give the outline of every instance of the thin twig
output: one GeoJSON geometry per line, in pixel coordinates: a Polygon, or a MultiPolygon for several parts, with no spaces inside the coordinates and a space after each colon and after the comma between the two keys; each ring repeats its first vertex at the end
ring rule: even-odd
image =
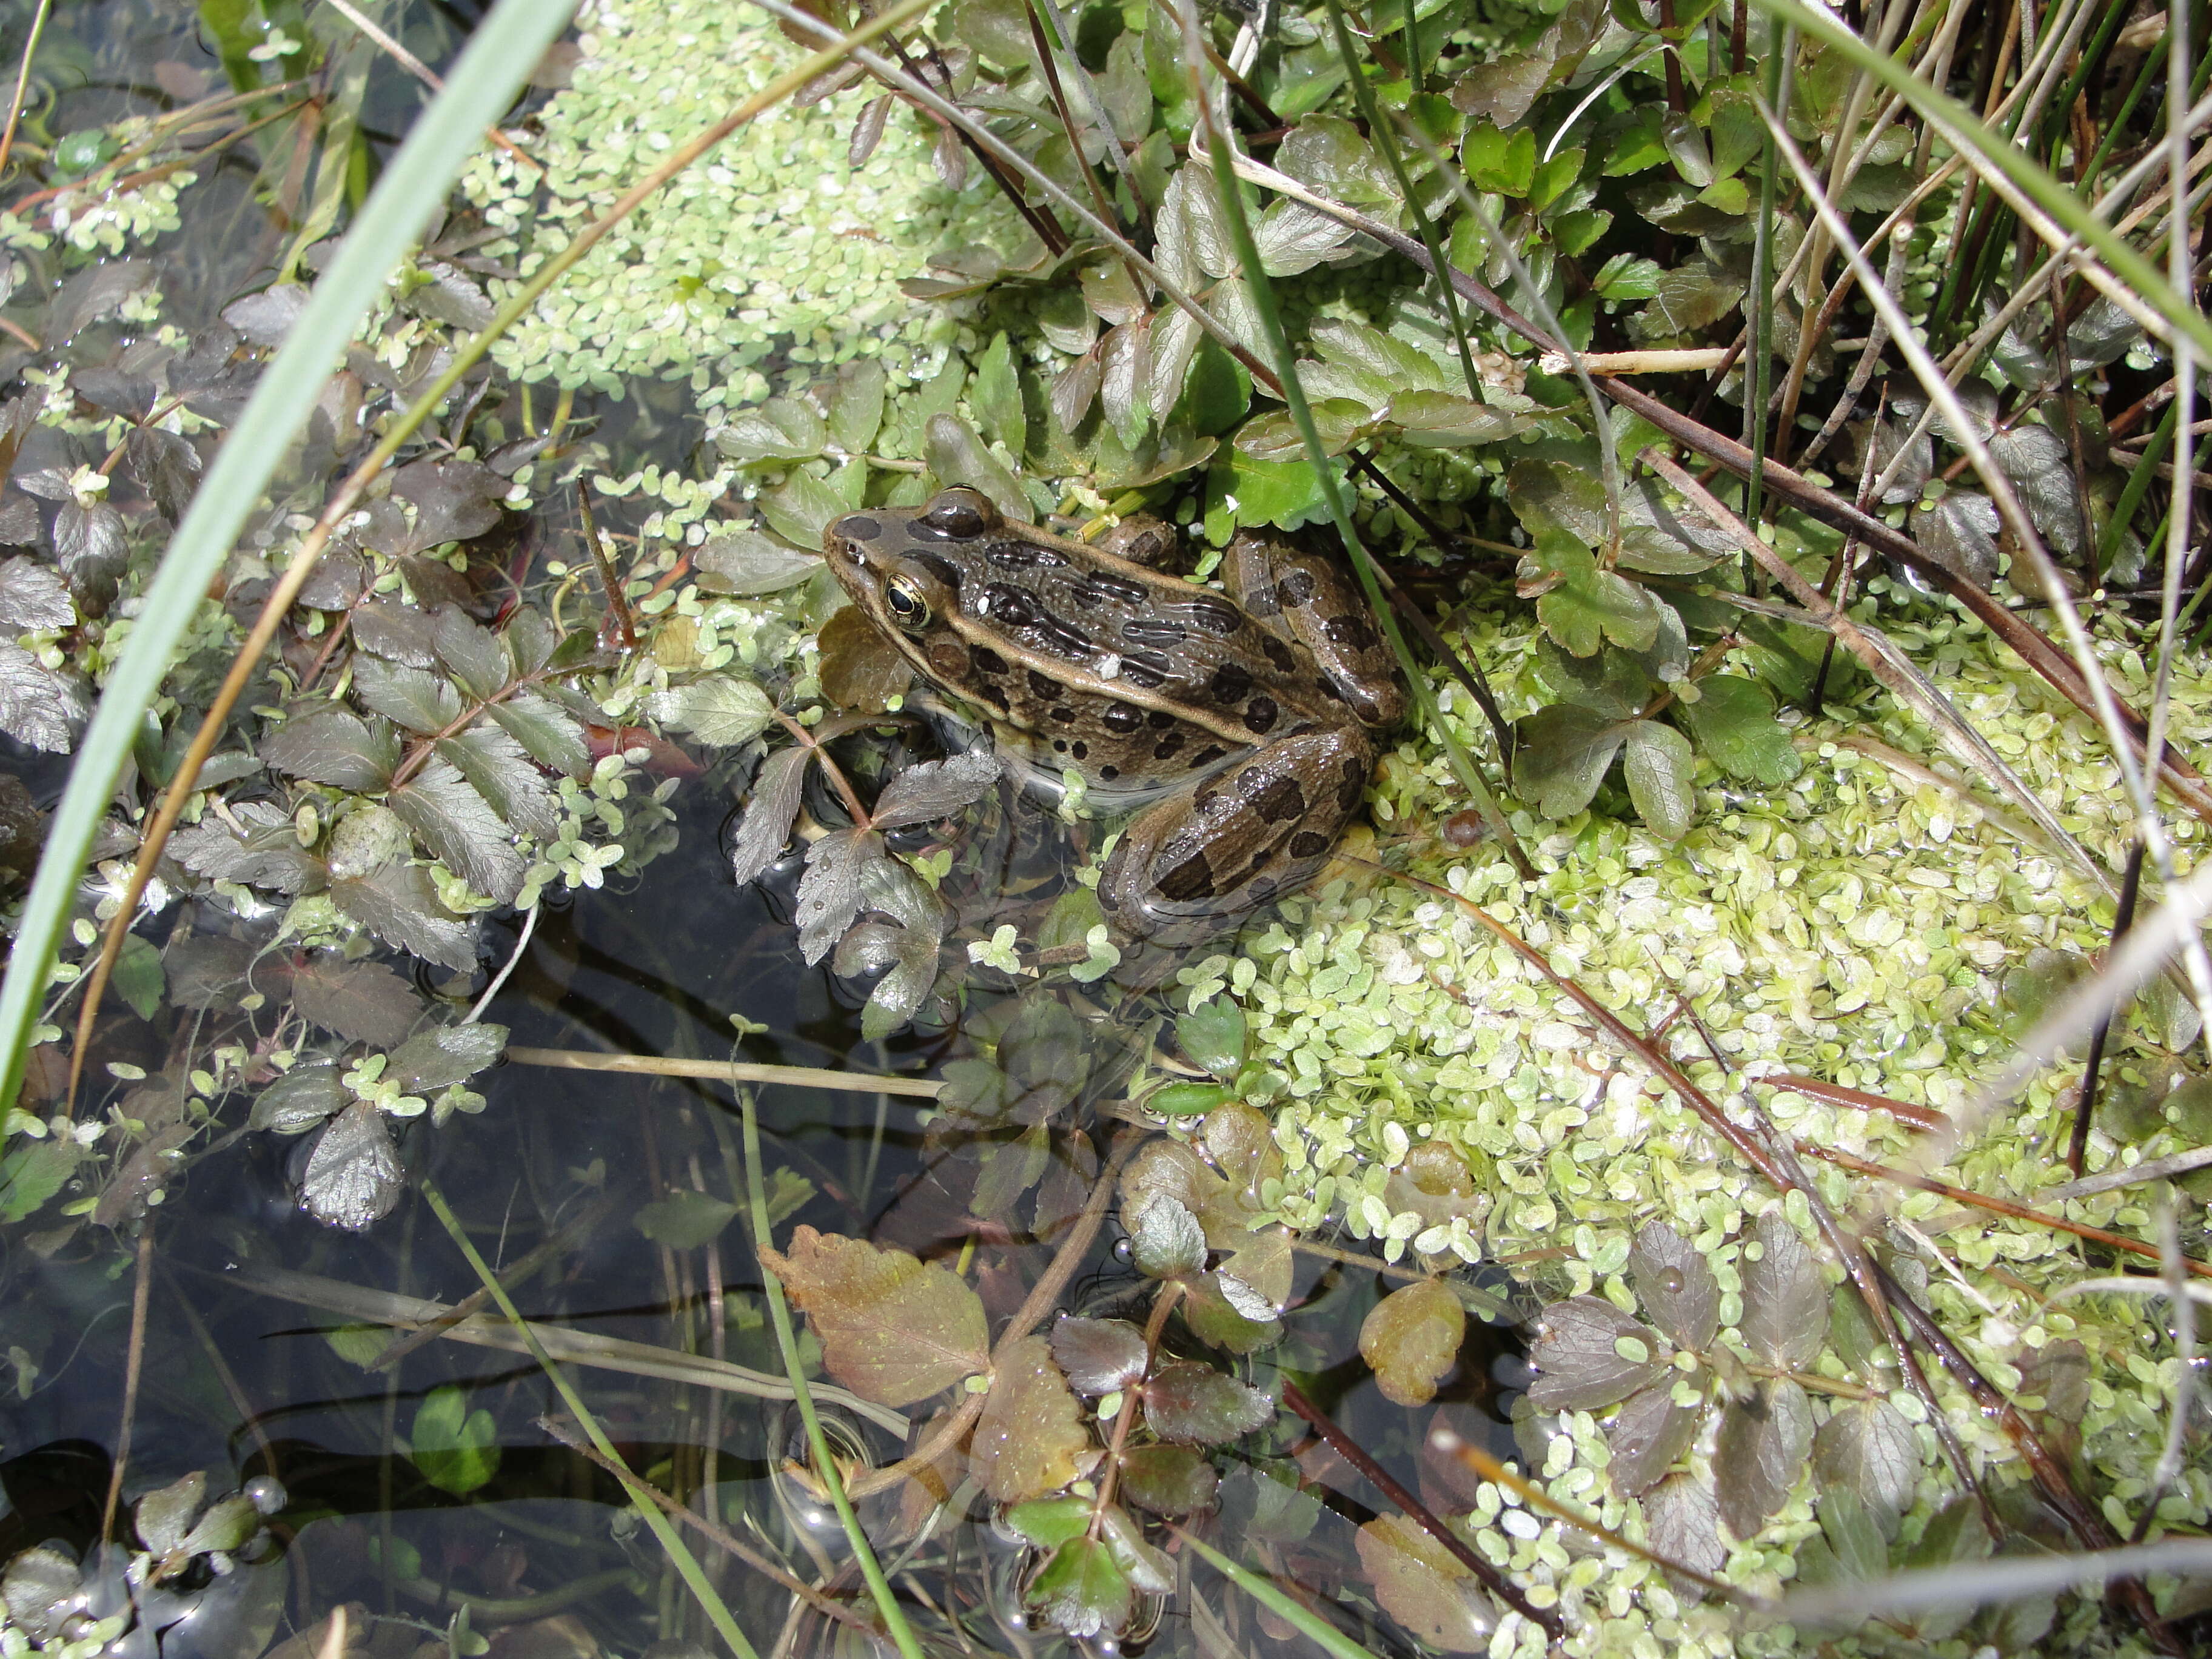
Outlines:
{"type": "Polygon", "coordinates": [[[10,158],[26,94],[33,58],[52,8],[52,0],[40,0],[24,46],[3,131],[0,131],[0,173],[3,173],[10,158]]]}
{"type": "Polygon", "coordinates": [[[516,1064],[585,1071],[702,1079],[738,1084],[779,1085],[851,1092],[890,1094],[935,1100],[947,1086],[942,1081],[819,1068],[644,1055],[616,1054],[516,1046],[507,1050],[504,1058],[516,1064]]]}
{"type": "Polygon", "coordinates": [[[122,1411],[112,1451],[110,1479],[103,1508],[100,1540],[112,1539],[121,1492],[129,1465],[133,1428],[142,1380],[153,1274],[154,1227],[150,1215],[142,1226],[137,1247],[131,1322],[127,1346],[122,1411]]]}

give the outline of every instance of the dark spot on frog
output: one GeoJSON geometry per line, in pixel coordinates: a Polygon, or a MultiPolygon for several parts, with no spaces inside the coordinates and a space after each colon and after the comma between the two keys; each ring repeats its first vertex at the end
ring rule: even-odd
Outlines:
{"type": "Polygon", "coordinates": [[[1032,669],[1028,672],[1028,681],[1032,695],[1039,698],[1048,699],[1057,696],[1062,690],[1056,682],[1040,672],[1032,669]]]}
{"type": "Polygon", "coordinates": [[[1056,722],[1062,724],[1072,724],[1076,718],[1075,711],[1072,707],[1062,705],[1054,707],[1048,711],[1050,718],[1056,722]]]}
{"type": "Polygon", "coordinates": [[[1162,896],[1171,902],[1188,902],[1210,897],[1214,892],[1212,871],[1203,854],[1195,854],[1163,874],[1157,885],[1162,896]]]}
{"type": "Polygon", "coordinates": [[[1240,665],[1232,662],[1226,662],[1218,666],[1207,686],[1207,695],[1224,705],[1232,705],[1243,702],[1254,688],[1251,675],[1240,665]]]}
{"type": "Polygon", "coordinates": [[[1067,563],[1066,557],[1055,550],[1032,544],[1018,541],[993,543],[985,551],[985,556],[989,562],[1001,568],[1058,568],[1067,563]]]}
{"type": "Polygon", "coordinates": [[[1073,743],[1070,751],[1073,758],[1079,761],[1087,759],[1089,752],[1087,743],[1079,740],[1073,743]]]}
{"type": "Polygon", "coordinates": [[[1194,769],[1200,769],[1212,764],[1227,754],[1228,750],[1218,744],[1210,744],[1193,757],[1191,763],[1194,769]]]}
{"type": "Polygon", "coordinates": [[[1278,884],[1272,879],[1263,878],[1252,883],[1246,890],[1246,896],[1251,904],[1255,906],[1265,903],[1273,897],[1278,890],[1278,884]]]}
{"type": "Polygon", "coordinates": [[[1127,703],[1115,702],[1109,705],[1101,716],[1101,722],[1109,731],[1117,734],[1126,734],[1138,730],[1143,724],[1143,714],[1139,710],[1127,703]]]}
{"type": "Polygon", "coordinates": [[[1156,729],[1164,729],[1176,724],[1176,716],[1168,712],[1161,710],[1152,710],[1146,716],[1146,724],[1156,729]]]}
{"type": "Polygon", "coordinates": [[[1379,637],[1374,627],[1364,618],[1352,614],[1328,619],[1323,625],[1323,635],[1333,643],[1356,651],[1370,651],[1379,643],[1379,637]]]}
{"type": "Polygon", "coordinates": [[[1310,573],[1302,569],[1293,569],[1279,580],[1276,588],[1276,599],[1282,609],[1288,610],[1304,605],[1310,600],[1317,589],[1317,584],[1310,573]]]}
{"type": "Polygon", "coordinates": [[[1293,672],[1297,664],[1296,655],[1285,643],[1271,634],[1261,631],[1258,636],[1263,651],[1272,665],[1279,672],[1288,673],[1293,672]]]}
{"type": "Polygon", "coordinates": [[[1066,753],[1068,747],[1067,740],[1064,738],[1054,738],[1051,745],[1056,752],[1066,753]]]}
{"type": "Polygon", "coordinates": [[[986,647],[976,646],[970,648],[970,664],[975,672],[988,676],[1000,676],[1008,672],[1008,665],[1003,658],[986,647]]]}
{"type": "Polygon", "coordinates": [[[1338,793],[1340,805],[1346,812],[1355,810],[1364,794],[1368,767],[1361,758],[1347,757],[1342,763],[1341,781],[1338,793]]]}
{"type": "Polygon", "coordinates": [[[1078,602],[1087,606],[1093,606],[1110,599],[1132,606],[1142,606],[1149,596],[1149,590],[1140,582],[1102,573],[1093,573],[1073,586],[1072,593],[1078,602]]]}
{"type": "Polygon", "coordinates": [[[1164,761],[1173,758],[1185,745],[1186,733],[1179,730],[1170,732],[1156,744],[1152,751],[1154,758],[1164,761]]]}
{"type": "Polygon", "coordinates": [[[1156,645],[1172,645],[1182,643],[1187,636],[1185,629],[1175,623],[1130,618],[1122,623],[1121,632],[1123,638],[1135,643],[1156,645]]]}
{"type": "Polygon", "coordinates": [[[1121,769],[1110,764],[1101,766],[1100,775],[1102,781],[1110,781],[1118,778],[1121,769]]]}
{"type": "Polygon", "coordinates": [[[1039,625],[1044,619],[1044,613],[1030,594],[1022,588],[1007,584],[992,583],[986,587],[984,594],[987,612],[998,624],[1006,627],[1030,627],[1039,625]]]}
{"type": "Polygon", "coordinates": [[[1264,848],[1255,854],[1244,873],[1244,878],[1248,880],[1267,866],[1274,855],[1272,849],[1264,848]]]}
{"type": "Polygon", "coordinates": [[[1121,659],[1120,675],[1138,689],[1148,690],[1157,690],[1166,684],[1170,676],[1167,658],[1149,652],[1130,652],[1121,659]]]}
{"type": "Polygon", "coordinates": [[[839,520],[834,527],[835,533],[850,539],[872,540],[882,534],[882,526],[878,520],[861,515],[848,515],[839,520]]]}
{"type": "Polygon", "coordinates": [[[1275,723],[1279,714],[1277,706],[1270,698],[1261,696],[1254,698],[1245,709],[1243,720],[1247,727],[1256,734],[1266,733],[1275,723]]]}
{"type": "Polygon", "coordinates": [[[967,672],[973,659],[972,654],[957,638],[950,635],[939,635],[927,641],[926,653],[932,670],[940,678],[956,683],[967,678],[967,672]]]}
{"type": "Polygon", "coordinates": [[[1243,619],[1234,607],[1218,599],[1201,598],[1191,601],[1179,608],[1202,629],[1218,636],[1225,637],[1237,632],[1242,624],[1243,619]]]}
{"type": "Polygon", "coordinates": [[[925,569],[939,583],[947,589],[957,592],[960,586],[959,570],[951,562],[934,554],[915,553],[909,556],[913,562],[925,569]]]}
{"type": "Polygon", "coordinates": [[[1356,694],[1351,700],[1351,706],[1366,724],[1378,726],[1384,723],[1382,710],[1371,697],[1363,694],[1356,694]]]}
{"type": "Polygon", "coordinates": [[[1327,852],[1330,845],[1329,837],[1311,830],[1304,830],[1294,834],[1289,843],[1289,852],[1293,858],[1303,860],[1319,856],[1327,852]]]}
{"type": "Polygon", "coordinates": [[[1286,775],[1278,775],[1249,792],[1249,804],[1262,820],[1268,823],[1285,823],[1303,817],[1307,807],[1303,792],[1295,780],[1286,775]]]}

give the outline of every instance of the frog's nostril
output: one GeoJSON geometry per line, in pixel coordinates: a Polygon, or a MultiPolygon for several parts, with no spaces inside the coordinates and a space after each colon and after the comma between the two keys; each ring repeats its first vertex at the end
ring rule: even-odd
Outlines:
{"type": "Polygon", "coordinates": [[[833,533],[849,539],[864,541],[875,539],[882,534],[882,526],[878,520],[863,514],[849,514],[840,518],[830,526],[833,533]]]}

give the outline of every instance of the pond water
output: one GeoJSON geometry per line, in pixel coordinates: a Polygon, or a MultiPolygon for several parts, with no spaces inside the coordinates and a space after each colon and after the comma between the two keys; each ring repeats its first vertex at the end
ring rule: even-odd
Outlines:
{"type": "MultiPolygon", "coordinates": [[[[695,1078],[629,1076],[513,1061],[472,1077],[482,1109],[406,1130],[398,1148],[408,1189],[391,1214],[356,1231],[326,1227],[300,1207],[317,1139],[245,1131],[241,1093],[190,1141],[157,1206],[14,1243],[0,1268],[0,1332],[20,1385],[0,1396],[0,1561],[11,1561],[10,1605],[40,1603],[56,1642],[122,1615],[115,1652],[220,1656],[315,1651],[334,1608],[349,1607],[350,1652],[474,1651],[466,1627],[508,1654],[684,1653],[719,1641],[616,1478],[538,1425],[578,1434],[568,1407],[493,1310],[380,1369],[390,1333],[480,1292],[478,1276],[423,1194],[441,1194],[459,1230],[510,1284],[523,1313],[565,1340],[566,1373],[623,1462],[735,1534],[748,1559],[692,1537],[705,1571],[761,1652],[866,1651],[881,1640],[808,1612],[764,1561],[847,1608],[868,1606],[843,1534],[801,1475],[807,1443],[777,1389],[783,1371],[747,1231],[741,1125],[729,1086],[695,1078]],[[210,1531],[201,1502],[243,1488],[257,1516],[210,1531]],[[126,1583],[136,1544],[179,1569],[157,1586],[126,1583]]],[[[729,875],[732,818],[753,769],[654,750],[636,793],[672,781],[662,855],[596,888],[546,890],[527,935],[512,909],[485,919],[477,970],[451,975],[385,952],[414,993],[450,1021],[509,967],[480,1017],[508,1030],[511,1049],[825,1067],[919,1079],[992,1051],[1024,1018],[1049,1024],[1061,1092],[1017,1181],[1005,1136],[966,1139],[911,1097],[766,1084],[755,1095],[776,1238],[803,1226],[900,1250],[960,1273],[995,1321],[1008,1316],[1077,1236],[1047,1311],[1142,1320],[1154,1290],[1106,1205],[1077,1224],[1107,1158],[1125,1167],[1142,1132],[1116,1121],[1131,1060],[1160,1035],[1158,1001],[1060,986],[1041,993],[979,967],[957,998],[887,1040],[864,1037],[858,983],[802,960],[792,927],[800,854],[743,889],[729,875]]],[[[1393,1279],[1322,1250],[1288,1268],[1285,1337],[1230,1367],[1270,1397],[1291,1377],[1359,1444],[1437,1507],[1467,1503],[1466,1477],[1415,1449],[1432,1420],[1512,1455],[1504,1405],[1520,1374],[1510,1334],[1476,1327],[1431,1412],[1415,1417],[1381,1398],[1358,1354],[1360,1322],[1393,1279]]],[[[948,1510],[871,1499],[861,1513],[921,1635],[934,1650],[1046,1653],[1064,1643],[1024,1618],[1022,1586],[1036,1558],[973,1485],[957,1483],[948,1510]]],[[[23,141],[34,149],[219,90],[222,68],[187,13],[117,0],[55,9],[23,141]]],[[[1302,1595],[1324,1602],[1352,1572],[1354,1528],[1388,1506],[1346,1462],[1287,1411],[1218,1456],[1221,1535],[1243,1540],[1302,1595]]],[[[203,169],[151,256],[167,320],[195,331],[269,276],[289,234],[260,194],[283,158],[245,137],[203,169]]],[[[1054,890],[1071,836],[1048,811],[1001,799],[970,818],[953,888],[975,912],[1054,890]]],[[[1304,1640],[1177,1554],[1176,1595],[1133,1625],[1127,1645],[1165,1653],[1301,1650],[1304,1640]]],[[[701,441],[678,389],[648,387],[628,402],[580,398],[563,414],[622,472],[652,461],[680,466],[701,441]]],[[[132,1076],[202,1064],[193,1010],[169,1004],[149,1019],[104,1014],[88,1085],[99,1109],[131,1101],[132,1076]]],[[[924,1431],[896,1410],[831,1407],[829,1423],[854,1477],[908,1450],[924,1431]]],[[[157,947],[211,936],[264,948],[275,925],[204,893],[140,930],[157,947]]],[[[574,532],[572,496],[551,490],[531,517],[489,538],[520,586],[574,532]]],[[[420,103],[414,82],[372,57],[356,114],[380,155],[420,103]]],[[[111,323],[77,333],[68,362],[86,370],[126,361],[135,337],[111,323]]],[[[461,6],[406,11],[409,41],[427,58],[473,16],[461,6]]],[[[11,746],[7,761],[42,807],[59,795],[66,763],[11,746]]],[[[9,314],[37,331],[51,264],[33,260],[9,314]]],[[[526,422],[520,394],[496,383],[480,408],[512,437],[526,422]]],[[[878,768],[892,738],[865,732],[845,742],[857,776],[878,768]]],[[[1342,1610],[1378,1652],[1401,1643],[1366,1613],[1342,1610]]],[[[602,529],[635,537],[629,503],[600,504],[602,529]]],[[[27,8],[0,9],[0,38],[20,42],[27,8]]],[[[291,480],[307,511],[325,479],[310,471],[291,480]]]]}

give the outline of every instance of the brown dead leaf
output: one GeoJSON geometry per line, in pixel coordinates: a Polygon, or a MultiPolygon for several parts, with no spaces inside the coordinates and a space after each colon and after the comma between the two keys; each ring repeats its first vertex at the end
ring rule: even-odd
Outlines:
{"type": "Polygon", "coordinates": [[[989,1363],[988,1334],[982,1304],[973,1289],[944,1267],[922,1263],[911,1255],[801,1225],[793,1233],[789,1255],[763,1250],[763,1260],[806,1314],[822,1344],[826,1368],[838,1382],[873,1402],[895,1407],[911,1405],[986,1369],[989,1363]]]}

